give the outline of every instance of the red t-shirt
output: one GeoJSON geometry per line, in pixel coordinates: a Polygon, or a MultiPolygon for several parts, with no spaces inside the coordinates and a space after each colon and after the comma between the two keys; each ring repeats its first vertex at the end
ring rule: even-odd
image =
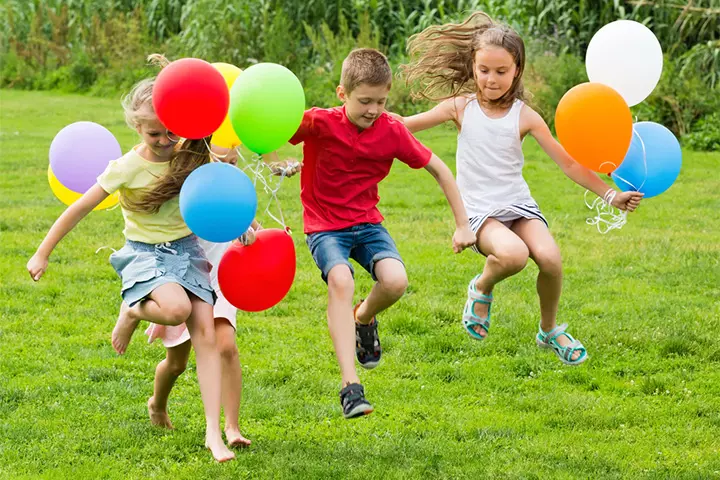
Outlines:
{"type": "Polygon", "coordinates": [[[308,234],[316,232],[338,230],[364,223],[379,223],[384,220],[377,207],[379,182],[388,175],[395,157],[415,169],[423,168],[429,163],[432,152],[415,138],[402,123],[385,113],[378,117],[371,127],[361,131],[347,118],[344,106],[327,109],[313,108],[306,111],[301,125],[290,141],[293,145],[303,142],[303,168],[301,172],[301,199],[303,207],[304,233],[308,234]]]}

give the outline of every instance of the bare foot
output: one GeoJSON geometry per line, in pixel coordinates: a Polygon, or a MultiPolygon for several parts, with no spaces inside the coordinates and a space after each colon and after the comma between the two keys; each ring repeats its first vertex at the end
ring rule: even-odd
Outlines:
{"type": "Polygon", "coordinates": [[[157,409],[154,402],[154,397],[150,397],[147,404],[149,417],[152,424],[158,427],[170,429],[174,428],[166,411],[157,409]]]}
{"type": "Polygon", "coordinates": [[[213,435],[212,438],[206,437],[205,445],[211,452],[215,460],[221,463],[227,461],[235,459],[235,454],[223,443],[222,438],[219,434],[213,435]]]}
{"type": "Polygon", "coordinates": [[[119,316],[112,333],[112,345],[118,354],[122,354],[125,352],[131,338],[139,322],[139,319],[133,319],[130,314],[130,307],[124,302],[122,302],[119,316]]]}
{"type": "Polygon", "coordinates": [[[240,447],[240,448],[249,446],[251,443],[251,441],[243,436],[237,427],[225,427],[225,433],[228,447],[240,447]]]}

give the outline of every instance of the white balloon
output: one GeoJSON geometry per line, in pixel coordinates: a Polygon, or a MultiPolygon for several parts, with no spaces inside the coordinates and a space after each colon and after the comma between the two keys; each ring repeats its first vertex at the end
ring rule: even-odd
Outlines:
{"type": "Polygon", "coordinates": [[[604,84],[614,89],[625,99],[630,107],[643,101],[654,89],[660,78],[663,64],[662,49],[658,40],[651,30],[638,22],[627,20],[618,20],[602,27],[592,38],[589,44],[586,56],[586,69],[590,81],[604,84]]]}

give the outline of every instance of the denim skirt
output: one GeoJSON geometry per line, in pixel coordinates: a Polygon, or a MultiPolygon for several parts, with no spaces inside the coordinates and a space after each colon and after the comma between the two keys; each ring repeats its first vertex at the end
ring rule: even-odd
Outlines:
{"type": "Polygon", "coordinates": [[[211,284],[209,273],[211,266],[195,234],[183,238],[158,244],[150,244],[127,240],[125,246],[110,256],[110,263],[123,281],[121,295],[129,307],[149,296],[153,290],[166,283],[176,283],[210,305],[214,305],[216,296],[211,284]]]}

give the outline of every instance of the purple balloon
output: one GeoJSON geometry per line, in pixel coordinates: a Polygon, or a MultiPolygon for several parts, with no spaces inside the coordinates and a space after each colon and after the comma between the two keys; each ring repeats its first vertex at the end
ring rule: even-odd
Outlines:
{"type": "Polygon", "coordinates": [[[94,122],[80,121],[69,125],[60,130],[51,143],[49,154],[51,168],[58,181],[67,188],[78,193],[84,193],[94,185],[98,176],[105,170],[109,162],[122,156],[121,147],[112,133],[104,127],[94,122]]]}

